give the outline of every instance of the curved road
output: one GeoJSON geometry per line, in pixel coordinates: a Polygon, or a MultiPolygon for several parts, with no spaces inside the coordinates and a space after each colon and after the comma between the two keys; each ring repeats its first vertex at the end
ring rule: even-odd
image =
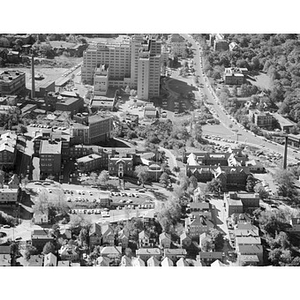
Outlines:
{"type": "MultiPolygon", "coordinates": [[[[210,102],[212,106],[218,115],[218,118],[225,127],[229,128],[229,125],[232,125],[231,129],[236,139],[236,134],[238,134],[238,140],[246,143],[247,144],[251,144],[261,148],[262,150],[267,149],[267,150],[277,152],[283,155],[284,150],[284,146],[274,142],[267,141],[262,137],[256,136],[251,132],[242,128],[240,124],[232,120],[229,115],[227,115],[222,107],[217,103],[220,103],[211,87],[207,78],[203,73],[201,62],[202,60],[200,50],[201,52],[201,47],[197,45],[194,39],[190,36],[186,34],[181,35],[189,42],[190,42],[195,50],[194,55],[194,63],[195,75],[199,77],[199,82],[204,84],[203,92],[207,95],[208,102],[210,102]]],[[[288,152],[288,161],[295,160],[295,157],[300,157],[298,153],[292,152],[295,150],[289,149],[288,152]]],[[[199,92],[197,92],[195,96],[200,97],[199,92]]]]}

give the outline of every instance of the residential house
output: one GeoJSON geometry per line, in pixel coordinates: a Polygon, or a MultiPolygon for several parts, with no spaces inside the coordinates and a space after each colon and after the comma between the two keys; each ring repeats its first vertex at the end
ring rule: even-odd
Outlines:
{"type": "Polygon", "coordinates": [[[107,257],[111,259],[121,258],[122,254],[122,248],[118,246],[104,246],[106,247],[101,247],[101,251],[100,252],[103,257],[107,257]]]}
{"type": "Polygon", "coordinates": [[[110,263],[110,259],[108,257],[104,256],[99,256],[101,257],[98,257],[96,262],[96,266],[103,266],[108,267],[110,263]]]}
{"type": "Polygon", "coordinates": [[[61,260],[76,261],[79,259],[79,254],[75,245],[70,245],[66,244],[68,245],[63,245],[58,252],[61,258],[61,260]]]}
{"type": "Polygon", "coordinates": [[[121,261],[120,266],[123,267],[131,267],[133,266],[132,262],[133,260],[129,257],[127,255],[123,255],[121,259],[121,261]]]}
{"type": "Polygon", "coordinates": [[[210,219],[206,217],[201,215],[194,218],[191,218],[189,217],[185,219],[185,230],[189,236],[193,239],[193,238],[197,238],[198,240],[199,235],[205,232],[208,233],[211,229],[215,227],[213,221],[210,219]]]}
{"type": "Polygon", "coordinates": [[[244,223],[246,224],[241,223],[236,225],[234,231],[234,235],[237,237],[249,236],[258,237],[259,235],[259,230],[256,226],[249,223],[244,223]]]}
{"type": "Polygon", "coordinates": [[[198,261],[199,259],[203,265],[210,265],[216,260],[220,260],[222,262],[224,260],[225,254],[222,252],[203,252],[201,251],[197,257],[198,261]]]}
{"type": "Polygon", "coordinates": [[[33,217],[33,222],[36,224],[40,225],[44,224],[48,224],[49,221],[48,216],[48,209],[42,212],[43,211],[40,211],[34,212],[33,217]]]}
{"type": "Polygon", "coordinates": [[[132,259],[132,266],[135,267],[145,267],[145,262],[139,257],[132,259]]]}
{"type": "Polygon", "coordinates": [[[162,253],[160,249],[158,248],[141,248],[136,250],[136,256],[139,257],[145,261],[148,261],[149,258],[153,257],[158,260],[160,260],[162,253]]]}
{"type": "Polygon", "coordinates": [[[101,243],[101,239],[102,235],[101,226],[99,224],[95,223],[93,223],[89,231],[89,239],[90,247],[92,247],[96,245],[100,245],[101,243]]]}
{"type": "Polygon", "coordinates": [[[250,172],[253,173],[265,173],[266,171],[266,170],[263,164],[260,162],[254,159],[252,160],[250,160],[246,162],[246,166],[248,167],[250,172]]]}
{"type": "Polygon", "coordinates": [[[150,244],[150,234],[143,230],[143,231],[140,232],[138,237],[139,239],[139,246],[142,248],[152,247],[153,246],[151,242],[150,244]]]}
{"type": "Polygon", "coordinates": [[[287,229],[290,233],[299,234],[300,232],[300,218],[298,217],[294,218],[291,218],[290,223],[291,227],[287,229]]]}
{"type": "Polygon", "coordinates": [[[160,266],[160,262],[156,257],[152,256],[147,260],[147,266],[150,267],[155,267],[160,266]]]}
{"type": "Polygon", "coordinates": [[[57,258],[54,254],[50,253],[49,253],[45,255],[44,256],[44,267],[49,266],[57,266],[57,258]]]}
{"type": "Polygon", "coordinates": [[[166,257],[162,260],[161,265],[163,267],[169,267],[174,266],[174,264],[172,260],[170,258],[166,257]]]}
{"type": "Polygon", "coordinates": [[[181,247],[186,248],[187,248],[191,245],[192,241],[191,237],[185,232],[181,234],[180,237],[180,243],[181,247]]]}
{"type": "Polygon", "coordinates": [[[42,249],[47,242],[53,242],[54,238],[50,233],[49,230],[44,229],[42,230],[38,229],[40,230],[33,230],[31,236],[32,245],[37,248],[40,249],[42,249]]]}
{"type": "Polygon", "coordinates": [[[58,261],[57,266],[60,267],[70,267],[71,262],[67,260],[61,260],[63,261],[58,261]]]}
{"type": "Polygon", "coordinates": [[[170,249],[164,249],[164,257],[166,257],[170,258],[174,262],[181,258],[185,258],[187,254],[187,251],[184,249],[179,248],[177,249],[172,249],[168,248],[170,249]]]}
{"type": "Polygon", "coordinates": [[[260,244],[244,244],[246,245],[241,245],[237,246],[236,251],[238,255],[238,260],[239,260],[245,255],[249,256],[249,255],[253,256],[257,256],[259,263],[257,264],[262,264],[263,260],[263,246],[260,244]]]}
{"type": "Polygon", "coordinates": [[[167,232],[162,232],[159,236],[159,243],[160,247],[165,248],[170,248],[171,246],[172,241],[171,238],[170,234],[166,233],[167,232]]]}
{"type": "Polygon", "coordinates": [[[115,244],[115,236],[114,229],[108,224],[105,224],[101,225],[102,243],[102,245],[106,244],[112,246],[115,244]]]}
{"type": "Polygon", "coordinates": [[[81,266],[80,263],[75,263],[71,262],[70,265],[70,267],[80,267],[81,266]]]}
{"type": "Polygon", "coordinates": [[[176,266],[179,267],[188,267],[189,265],[187,261],[183,258],[181,258],[176,262],[176,266]]]}
{"type": "Polygon", "coordinates": [[[225,267],[226,265],[219,260],[218,259],[216,260],[212,263],[211,262],[211,267],[225,267]]]}
{"type": "Polygon", "coordinates": [[[27,266],[39,267],[43,266],[43,262],[44,258],[43,255],[31,255],[28,261],[28,265],[27,266]]]}
{"type": "Polygon", "coordinates": [[[258,256],[256,255],[239,255],[237,261],[238,265],[243,266],[255,266],[259,265],[260,262],[258,256]]]}
{"type": "Polygon", "coordinates": [[[203,232],[203,233],[199,235],[199,245],[202,251],[203,251],[202,246],[202,244],[203,240],[204,240],[209,237],[211,236],[206,232],[203,232]]]}
{"type": "Polygon", "coordinates": [[[118,236],[119,246],[122,246],[123,250],[124,249],[128,247],[129,239],[129,232],[123,229],[118,233],[118,236]]]}

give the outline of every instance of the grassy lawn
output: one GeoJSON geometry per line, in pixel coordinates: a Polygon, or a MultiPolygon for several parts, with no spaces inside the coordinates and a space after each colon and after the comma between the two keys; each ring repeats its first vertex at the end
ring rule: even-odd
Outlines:
{"type": "Polygon", "coordinates": [[[267,74],[261,73],[258,75],[253,77],[254,80],[248,79],[249,82],[254,85],[262,89],[266,89],[270,90],[271,86],[271,80],[267,74]]]}

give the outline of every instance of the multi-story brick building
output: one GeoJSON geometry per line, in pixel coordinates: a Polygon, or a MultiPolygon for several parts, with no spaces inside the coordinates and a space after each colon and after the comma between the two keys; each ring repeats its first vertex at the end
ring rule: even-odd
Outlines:
{"type": "Polygon", "coordinates": [[[8,70],[0,73],[0,96],[10,95],[15,94],[17,94],[25,90],[25,73],[17,70],[8,70]]]}
{"type": "Polygon", "coordinates": [[[257,126],[266,129],[272,129],[274,125],[275,121],[275,119],[273,115],[271,113],[267,112],[261,112],[257,110],[250,110],[249,113],[249,117],[252,123],[253,123],[257,126]]]}
{"type": "Polygon", "coordinates": [[[61,152],[62,146],[62,142],[60,141],[42,140],[44,141],[41,141],[39,157],[40,157],[40,172],[42,177],[45,177],[49,175],[57,176],[60,174],[61,170],[61,163],[62,157],[61,152]]]}
{"type": "Polygon", "coordinates": [[[109,156],[108,170],[110,175],[116,175],[121,178],[125,176],[132,176],[134,172],[133,169],[133,160],[134,160],[132,155],[128,154],[129,155],[113,155],[109,156]]]}
{"type": "Polygon", "coordinates": [[[81,123],[74,123],[71,127],[71,144],[85,144],[87,145],[92,144],[96,144],[102,141],[106,141],[106,140],[110,139],[111,133],[113,129],[112,115],[103,114],[105,115],[99,114],[88,116],[83,116],[80,118],[75,118],[77,122],[83,122],[81,123]]]}
{"type": "Polygon", "coordinates": [[[100,169],[102,164],[102,156],[97,154],[94,154],[94,153],[77,159],[76,161],[78,165],[78,170],[82,172],[88,172],[100,169]]]}
{"type": "Polygon", "coordinates": [[[245,81],[245,76],[243,71],[239,68],[234,68],[230,67],[232,68],[225,68],[224,75],[224,83],[227,85],[242,85],[245,81]]]}
{"type": "Polygon", "coordinates": [[[82,110],[83,108],[84,102],[82,98],[65,97],[62,99],[57,101],[55,106],[56,110],[62,111],[66,111],[71,113],[71,117],[82,110]]]}

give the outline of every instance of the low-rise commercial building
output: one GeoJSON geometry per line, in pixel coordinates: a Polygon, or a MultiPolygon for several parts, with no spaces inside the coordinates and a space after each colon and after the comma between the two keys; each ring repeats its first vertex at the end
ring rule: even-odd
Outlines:
{"type": "Polygon", "coordinates": [[[261,112],[257,110],[250,110],[249,113],[249,117],[252,123],[261,128],[270,129],[272,129],[274,125],[275,119],[273,115],[271,113],[267,112],[261,112]]]}
{"type": "Polygon", "coordinates": [[[227,85],[242,85],[245,81],[245,76],[243,72],[240,68],[225,68],[224,75],[224,83],[227,85]]]}
{"type": "Polygon", "coordinates": [[[0,96],[11,95],[18,94],[23,91],[25,90],[25,73],[17,70],[8,70],[0,73],[0,96]]]}

